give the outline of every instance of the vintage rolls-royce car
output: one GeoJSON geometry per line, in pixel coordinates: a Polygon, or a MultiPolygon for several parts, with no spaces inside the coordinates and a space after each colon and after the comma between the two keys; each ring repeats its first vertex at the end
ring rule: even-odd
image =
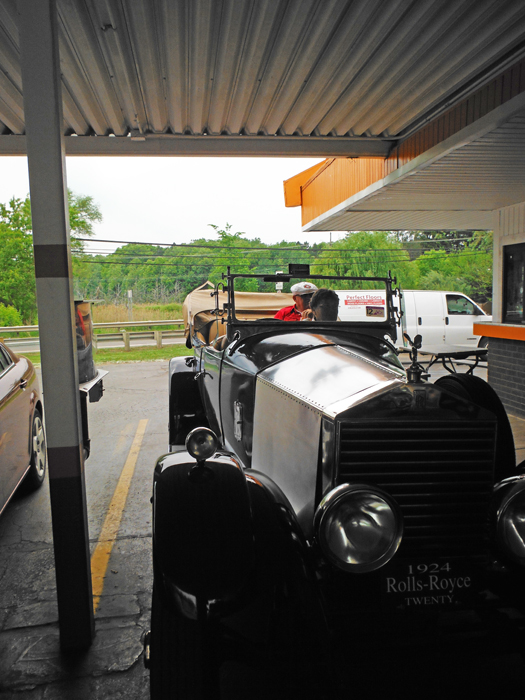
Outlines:
{"type": "Polygon", "coordinates": [[[477,610],[486,621],[502,596],[519,598],[525,561],[525,468],[517,468],[511,429],[504,409],[491,387],[479,377],[456,373],[429,383],[416,355],[421,338],[412,341],[411,364],[406,372],[396,350],[399,293],[391,276],[371,280],[386,290],[385,302],[365,313],[360,321],[283,321],[272,318],[280,307],[292,303],[288,294],[235,292],[238,280],[254,276],[269,282],[310,280],[319,286],[363,285],[364,279],[319,277],[292,265],[288,274],[262,276],[227,274],[217,289],[199,289],[186,300],[187,334],[194,354],[172,359],[169,371],[169,452],[158,460],[153,477],[153,554],[154,576],[151,628],[145,639],[145,659],[150,671],[152,698],[218,698],[221,685],[232,681],[238,660],[267,669],[274,662],[280,679],[297,691],[301,683],[323,698],[329,678],[337,685],[337,672],[359,657],[413,645],[432,634],[439,619],[477,610]]]}

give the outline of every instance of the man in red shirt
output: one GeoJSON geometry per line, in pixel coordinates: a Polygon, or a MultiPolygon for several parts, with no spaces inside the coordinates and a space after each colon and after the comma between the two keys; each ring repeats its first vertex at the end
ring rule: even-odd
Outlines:
{"type": "Polygon", "coordinates": [[[310,306],[310,300],[313,294],[317,289],[316,285],[306,282],[301,282],[291,286],[291,291],[295,305],[281,308],[273,318],[285,321],[301,321],[305,316],[310,306]]]}

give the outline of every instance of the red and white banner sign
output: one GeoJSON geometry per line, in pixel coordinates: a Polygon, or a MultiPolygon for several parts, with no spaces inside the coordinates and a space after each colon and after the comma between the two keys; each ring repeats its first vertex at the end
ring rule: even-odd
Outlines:
{"type": "Polygon", "coordinates": [[[378,295],[363,295],[355,298],[355,296],[344,298],[344,305],[347,306],[380,305],[385,306],[385,299],[378,295]]]}

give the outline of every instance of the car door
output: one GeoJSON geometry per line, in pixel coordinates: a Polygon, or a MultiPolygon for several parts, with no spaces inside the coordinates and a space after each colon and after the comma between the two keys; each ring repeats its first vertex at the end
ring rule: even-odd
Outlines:
{"type": "Polygon", "coordinates": [[[31,393],[28,387],[29,364],[25,358],[19,358],[15,361],[4,348],[0,346],[0,509],[4,507],[21,478],[30,461],[31,393]]]}
{"type": "Polygon", "coordinates": [[[442,292],[432,291],[423,291],[418,293],[414,293],[417,332],[422,336],[423,344],[423,348],[431,346],[435,347],[445,343],[445,312],[442,292]]]}
{"type": "Polygon", "coordinates": [[[477,348],[479,337],[473,333],[473,323],[477,320],[479,316],[484,315],[481,309],[474,304],[470,299],[461,294],[446,293],[446,300],[447,312],[445,322],[445,332],[447,344],[454,345],[466,345],[477,348]]]}

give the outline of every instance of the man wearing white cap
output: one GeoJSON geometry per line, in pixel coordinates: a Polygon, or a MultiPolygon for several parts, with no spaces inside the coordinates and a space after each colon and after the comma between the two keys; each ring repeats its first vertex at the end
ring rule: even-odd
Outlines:
{"type": "Polygon", "coordinates": [[[313,294],[317,289],[316,285],[306,282],[301,282],[291,286],[291,291],[295,305],[281,308],[273,318],[285,321],[301,321],[306,315],[310,306],[310,300],[313,294]]]}

